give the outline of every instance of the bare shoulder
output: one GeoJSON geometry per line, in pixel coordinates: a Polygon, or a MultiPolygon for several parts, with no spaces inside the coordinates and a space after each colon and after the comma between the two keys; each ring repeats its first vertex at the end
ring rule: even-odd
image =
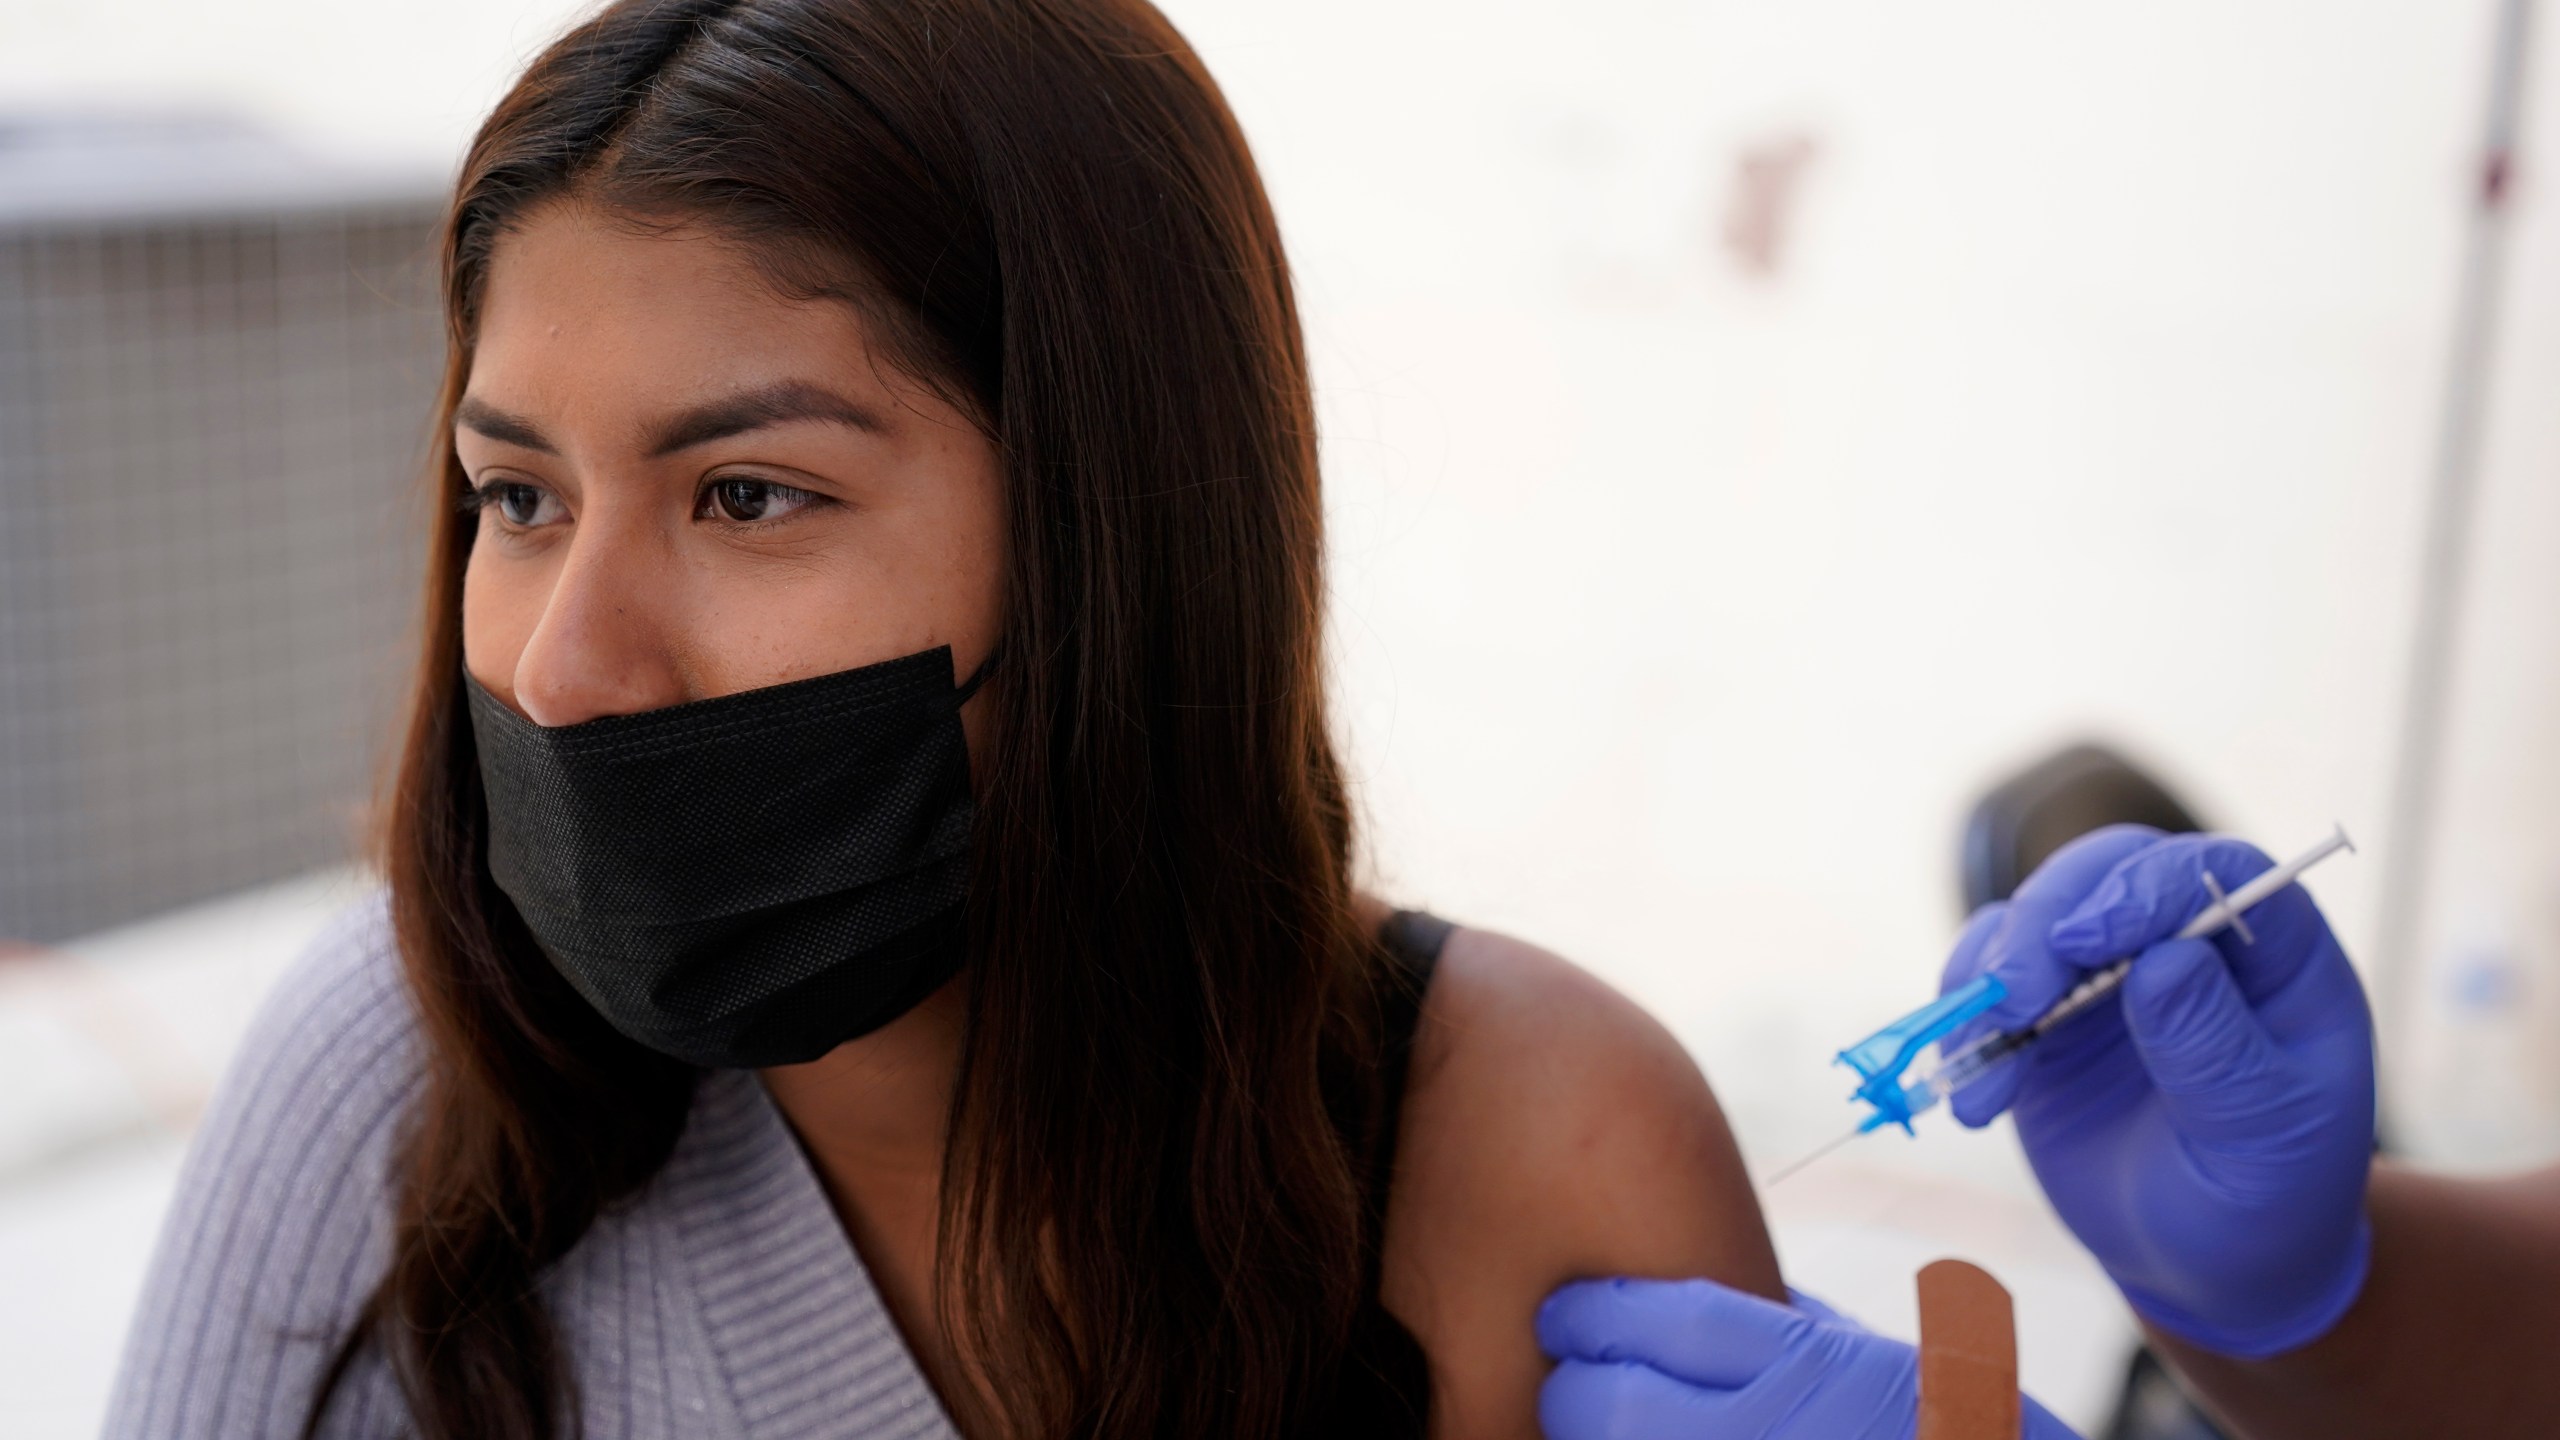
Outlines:
{"type": "Polygon", "coordinates": [[[1535,1392],[1547,1369],[1531,1330],[1537,1304],[1559,1283],[1594,1275],[1707,1276],[1773,1297],[1783,1291],[1766,1228],[1728,1127],[1695,1062],[1661,1024],[1602,981],[1545,949],[1493,932],[1461,928],[1450,937],[1424,1006],[1407,1096],[1387,1230],[1385,1301],[1431,1354],[1439,1436],[1536,1436],[1535,1392]]]}

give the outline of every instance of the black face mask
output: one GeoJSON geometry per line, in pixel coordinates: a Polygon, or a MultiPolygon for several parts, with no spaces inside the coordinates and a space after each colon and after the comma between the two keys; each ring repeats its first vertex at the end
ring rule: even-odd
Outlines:
{"type": "Polygon", "coordinates": [[[956,688],[948,647],[863,668],[668,708],[559,727],[537,726],[464,677],[488,810],[490,870],[558,970],[625,1036],[703,1067],[755,1067],[806,1061],[901,1016],[958,971],[973,807],[959,709],[987,671],[956,688]]]}

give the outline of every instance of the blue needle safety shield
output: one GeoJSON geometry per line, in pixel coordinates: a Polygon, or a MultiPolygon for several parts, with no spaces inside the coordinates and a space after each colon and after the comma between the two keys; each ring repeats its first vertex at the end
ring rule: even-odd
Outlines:
{"type": "Polygon", "coordinates": [[[1861,1132],[1894,1123],[1912,1133],[1911,1118],[1930,1107],[1937,1098],[1925,1085],[1905,1086],[1901,1077],[1923,1049],[2006,998],[2007,990],[1995,975],[1987,973],[1911,1012],[1837,1054],[1836,1060],[1854,1070],[1862,1080],[1851,1099],[1867,1103],[1875,1111],[1860,1125],[1861,1132]]]}

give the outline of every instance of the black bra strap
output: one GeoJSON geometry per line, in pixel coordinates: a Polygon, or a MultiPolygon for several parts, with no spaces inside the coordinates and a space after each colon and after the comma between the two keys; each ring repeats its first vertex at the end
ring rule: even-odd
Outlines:
{"type": "Polygon", "coordinates": [[[1380,940],[1393,969],[1381,986],[1380,1113],[1372,1145],[1366,1200],[1372,1223],[1372,1241],[1382,1233],[1386,1199],[1397,1145],[1401,1111],[1423,1002],[1445,943],[1455,927],[1451,923],[1422,911],[1398,911],[1381,927],[1380,940]]]}
{"type": "Polygon", "coordinates": [[[1439,957],[1455,925],[1427,912],[1404,910],[1395,912],[1381,929],[1380,939],[1394,971],[1381,988],[1382,1092],[1386,1108],[1382,1121],[1379,1158],[1383,1165],[1392,1161],[1398,1121],[1423,1000],[1436,970],[1439,957]]]}
{"type": "Polygon", "coordinates": [[[1456,928],[1451,922],[1426,912],[1414,910],[1400,910],[1393,913],[1382,928],[1381,937],[1389,950],[1418,982],[1417,990],[1425,987],[1448,938],[1456,928]]]}
{"type": "Polygon", "coordinates": [[[1431,1382],[1428,1358],[1410,1332],[1386,1309],[1380,1296],[1385,1218],[1403,1102],[1422,1005],[1445,943],[1455,926],[1425,912],[1396,911],[1377,934],[1383,968],[1378,989],[1381,1021],[1378,1098],[1384,1110],[1374,1118],[1365,1161],[1363,1262],[1365,1295],[1339,1389],[1325,1426],[1309,1432],[1350,1440],[1421,1440],[1428,1430],[1431,1382]]]}

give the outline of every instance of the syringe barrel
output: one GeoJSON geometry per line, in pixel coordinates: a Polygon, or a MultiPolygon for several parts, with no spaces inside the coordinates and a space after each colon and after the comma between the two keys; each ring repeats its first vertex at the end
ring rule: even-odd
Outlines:
{"type": "MultiPolygon", "coordinates": [[[[1930,1091],[1943,1098],[1969,1085],[2034,1041],[2096,1006],[2121,987],[2134,962],[2129,956],[2091,974],[2022,1029],[1984,1035],[1944,1059],[1924,1083],[1930,1091]]],[[[2192,919],[2180,932],[2180,939],[2204,938],[2228,927],[2234,919],[2293,882],[2319,862],[2353,846],[2341,825],[2325,840],[2244,885],[2192,919]]]]}
{"type": "Polygon", "coordinates": [[[2028,1028],[2028,1033],[2038,1037],[2089,1010],[2120,988],[2132,965],[2132,960],[2128,957],[2093,973],[2034,1020],[2028,1028]]]}
{"type": "Polygon", "coordinates": [[[1941,1097],[1951,1096],[1999,1066],[2033,1038],[2030,1032],[1995,1032],[1978,1037],[1942,1060],[1925,1082],[1931,1092],[1941,1097]]]}

